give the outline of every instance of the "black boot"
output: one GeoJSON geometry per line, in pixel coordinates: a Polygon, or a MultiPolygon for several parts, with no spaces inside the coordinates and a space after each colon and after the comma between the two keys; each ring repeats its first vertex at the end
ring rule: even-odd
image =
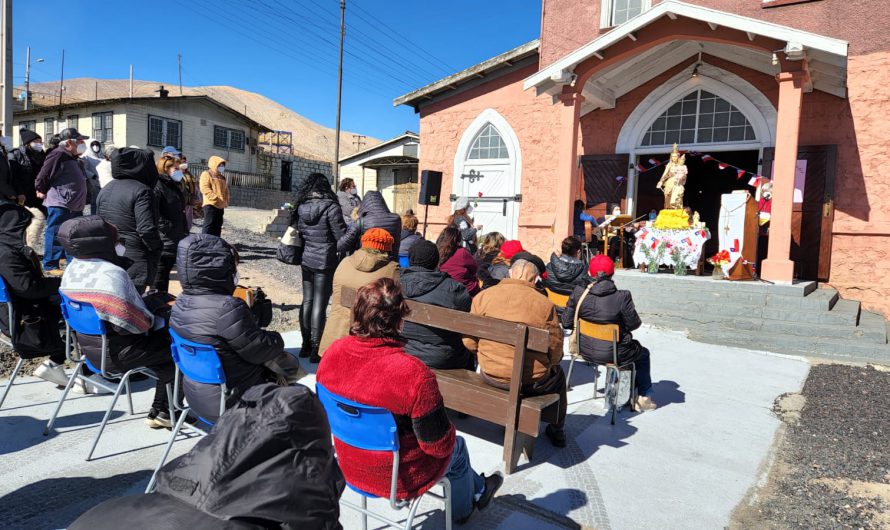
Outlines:
{"type": "Polygon", "coordinates": [[[321,359],[319,355],[319,341],[313,340],[311,344],[310,363],[315,364],[319,363],[321,359]]]}
{"type": "Polygon", "coordinates": [[[301,332],[302,338],[301,349],[298,357],[302,358],[306,358],[310,356],[311,346],[311,335],[309,330],[305,330],[301,327],[301,332]]]}

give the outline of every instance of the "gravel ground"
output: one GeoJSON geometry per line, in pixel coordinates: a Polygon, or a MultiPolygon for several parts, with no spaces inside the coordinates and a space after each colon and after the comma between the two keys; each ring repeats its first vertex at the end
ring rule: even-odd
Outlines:
{"type": "Polygon", "coordinates": [[[786,423],[785,433],[780,440],[767,484],[751,496],[753,502],[743,503],[734,517],[734,528],[890,528],[890,372],[869,367],[833,365],[819,365],[812,368],[801,395],[786,396],[777,401],[776,411],[786,423]]]}

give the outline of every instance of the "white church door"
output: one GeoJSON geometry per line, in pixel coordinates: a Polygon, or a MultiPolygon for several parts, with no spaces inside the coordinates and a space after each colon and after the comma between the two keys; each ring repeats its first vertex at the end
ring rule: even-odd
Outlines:
{"type": "Polygon", "coordinates": [[[467,197],[474,206],[473,217],[476,225],[482,225],[480,235],[494,231],[499,232],[509,239],[518,238],[518,220],[520,201],[519,173],[520,167],[518,142],[512,130],[504,119],[493,110],[487,109],[465,132],[456,156],[453,193],[458,197],[467,197]]]}

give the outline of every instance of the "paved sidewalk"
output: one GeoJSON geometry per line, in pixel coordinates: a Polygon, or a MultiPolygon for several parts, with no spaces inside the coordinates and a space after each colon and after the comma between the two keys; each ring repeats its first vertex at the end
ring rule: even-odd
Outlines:
{"type": "MultiPolygon", "coordinates": [[[[774,399],[782,393],[799,391],[809,370],[806,360],[739,349],[693,343],[677,333],[643,328],[635,336],[653,352],[654,399],[662,406],[656,411],[640,414],[622,413],[613,427],[604,416],[600,400],[592,401],[592,368],[576,364],[567,425],[569,444],[563,451],[553,448],[542,434],[532,464],[521,461],[518,471],[509,476],[491,508],[474,516],[466,527],[485,529],[614,528],[724,528],[733,509],[762,474],[779,421],[771,411],[774,399]]],[[[110,397],[77,397],[64,405],[56,433],[44,438],[41,433],[59,393],[51,385],[28,376],[14,387],[0,416],[0,514],[4,514],[2,526],[22,528],[63,528],[86,509],[108,498],[142,491],[169,435],[169,431],[152,431],[141,424],[150,400],[150,384],[140,383],[134,401],[138,415],[128,416],[123,402],[99,444],[94,462],[83,461],[110,397]]],[[[453,420],[468,444],[474,469],[487,474],[501,468],[502,429],[471,418],[453,420]]],[[[443,528],[442,509],[433,501],[423,501],[418,519],[422,528],[443,528]]],[[[346,507],[340,516],[345,529],[360,527],[360,518],[346,507]]],[[[173,456],[186,452],[195,442],[185,439],[174,444],[173,456]]],[[[299,332],[285,334],[288,348],[299,349],[299,332]]],[[[310,375],[302,383],[313,386],[315,377],[310,375]]],[[[370,504],[385,512],[382,501],[370,504]]]]}

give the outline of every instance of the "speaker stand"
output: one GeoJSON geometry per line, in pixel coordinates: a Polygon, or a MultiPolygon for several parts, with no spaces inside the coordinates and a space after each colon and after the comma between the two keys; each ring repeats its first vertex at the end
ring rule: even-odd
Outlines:
{"type": "Polygon", "coordinates": [[[424,223],[422,236],[425,240],[426,238],[427,225],[428,217],[428,210],[429,206],[427,203],[425,206],[424,221],[424,223]]]}

